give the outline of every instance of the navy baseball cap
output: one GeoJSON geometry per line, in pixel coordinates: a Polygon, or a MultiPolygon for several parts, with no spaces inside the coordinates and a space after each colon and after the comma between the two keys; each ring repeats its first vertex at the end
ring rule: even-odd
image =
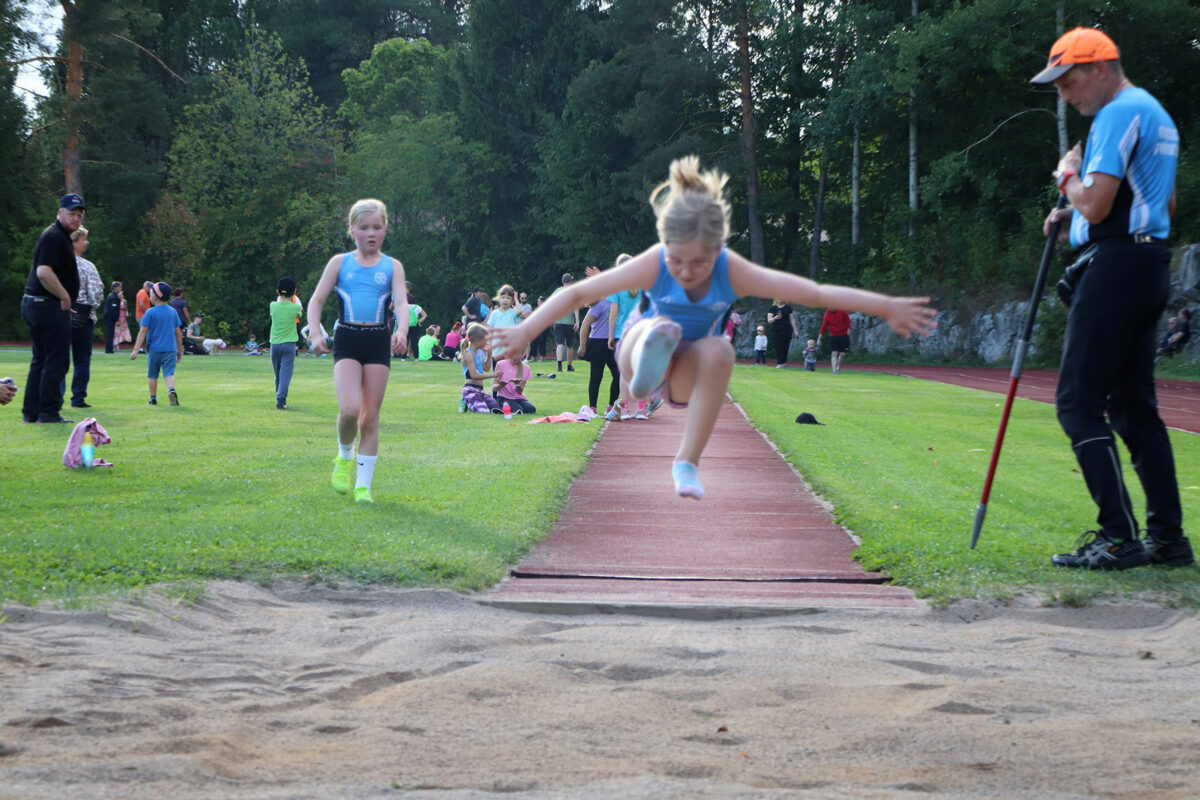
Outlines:
{"type": "Polygon", "coordinates": [[[86,208],[86,204],[81,196],[72,193],[62,196],[60,203],[60,208],[70,210],[81,208],[86,208]]]}
{"type": "Polygon", "coordinates": [[[167,282],[157,282],[154,286],[155,292],[160,299],[168,299],[172,293],[172,288],[167,282]]]}

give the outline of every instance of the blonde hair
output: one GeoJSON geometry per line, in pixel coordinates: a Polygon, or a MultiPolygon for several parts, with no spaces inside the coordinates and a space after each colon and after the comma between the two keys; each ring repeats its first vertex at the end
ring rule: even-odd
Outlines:
{"type": "Polygon", "coordinates": [[[388,216],[386,206],[382,201],[371,198],[357,200],[349,210],[347,234],[352,236],[354,227],[361,219],[372,214],[379,214],[382,218],[385,228],[388,223],[388,216]]]}
{"type": "Polygon", "coordinates": [[[629,261],[633,258],[630,254],[622,253],[617,256],[614,263],[614,267],[618,267],[625,263],[629,261]]]}
{"type": "Polygon", "coordinates": [[[87,228],[81,225],[76,230],[72,232],[69,239],[73,242],[77,241],[80,238],[85,237],[89,234],[87,228]]]}
{"type": "Polygon", "coordinates": [[[699,157],[689,156],[672,161],[669,171],[669,179],[654,189],[650,196],[650,202],[656,214],[659,236],[662,243],[696,241],[710,250],[720,250],[729,235],[730,207],[722,195],[728,176],[718,170],[701,171],[699,157]]]}
{"type": "Polygon", "coordinates": [[[487,333],[487,327],[480,323],[474,322],[467,326],[466,334],[469,342],[477,341],[485,337],[487,333]]]}

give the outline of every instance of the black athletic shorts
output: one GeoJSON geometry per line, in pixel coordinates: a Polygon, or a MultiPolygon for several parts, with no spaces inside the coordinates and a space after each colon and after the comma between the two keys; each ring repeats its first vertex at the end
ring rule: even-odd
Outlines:
{"type": "Polygon", "coordinates": [[[362,364],[379,364],[390,367],[391,347],[391,331],[387,325],[349,325],[342,323],[336,327],[334,339],[334,360],[349,359],[357,361],[362,364]]]}
{"type": "Polygon", "coordinates": [[[556,346],[559,345],[570,345],[572,340],[572,336],[574,332],[574,328],[573,324],[555,323],[553,327],[553,333],[556,346]]]}
{"type": "Polygon", "coordinates": [[[849,335],[834,336],[830,335],[830,345],[831,351],[846,353],[850,351],[850,339],[849,335]]]}

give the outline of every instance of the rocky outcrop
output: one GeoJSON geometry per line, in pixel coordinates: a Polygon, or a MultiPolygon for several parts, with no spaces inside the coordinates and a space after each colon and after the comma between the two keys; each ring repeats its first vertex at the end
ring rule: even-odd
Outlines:
{"type": "MultiPolygon", "coordinates": [[[[1001,305],[996,308],[965,317],[950,309],[940,311],[937,317],[938,328],[930,338],[906,340],[893,332],[881,318],[852,313],[851,345],[853,352],[859,356],[911,356],[925,360],[979,362],[998,364],[1011,361],[1017,341],[1022,331],[1029,302],[1025,300],[1001,305]]],[[[1178,248],[1173,261],[1172,293],[1168,308],[1160,323],[1160,336],[1166,331],[1166,319],[1183,307],[1200,306],[1200,243],[1178,248]]],[[[756,325],[765,325],[765,316],[769,303],[763,302],[743,313],[743,324],[739,327],[735,344],[739,357],[753,358],[753,342],[756,325]]],[[[802,309],[798,319],[802,340],[793,343],[790,360],[799,360],[807,338],[815,339],[820,326],[823,310],[802,309]]],[[[1031,344],[1030,358],[1038,353],[1040,321],[1063,311],[1052,288],[1048,289],[1039,307],[1038,318],[1031,344]]],[[[1200,317],[1194,316],[1192,322],[1193,335],[1187,348],[1187,358],[1200,361],[1200,317]]],[[[1061,343],[1056,340],[1049,345],[1057,350],[1061,343]]],[[[1048,287],[1057,280],[1057,274],[1052,274],[1048,287]]]]}

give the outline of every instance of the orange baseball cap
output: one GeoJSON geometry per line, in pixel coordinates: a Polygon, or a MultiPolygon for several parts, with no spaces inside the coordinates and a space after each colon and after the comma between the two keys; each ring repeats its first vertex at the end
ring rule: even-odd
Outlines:
{"type": "Polygon", "coordinates": [[[1051,48],[1046,68],[1031,79],[1031,83],[1043,84],[1055,81],[1074,66],[1080,64],[1117,60],[1119,56],[1119,50],[1113,41],[1105,34],[1097,29],[1078,27],[1061,36],[1051,48]]]}

